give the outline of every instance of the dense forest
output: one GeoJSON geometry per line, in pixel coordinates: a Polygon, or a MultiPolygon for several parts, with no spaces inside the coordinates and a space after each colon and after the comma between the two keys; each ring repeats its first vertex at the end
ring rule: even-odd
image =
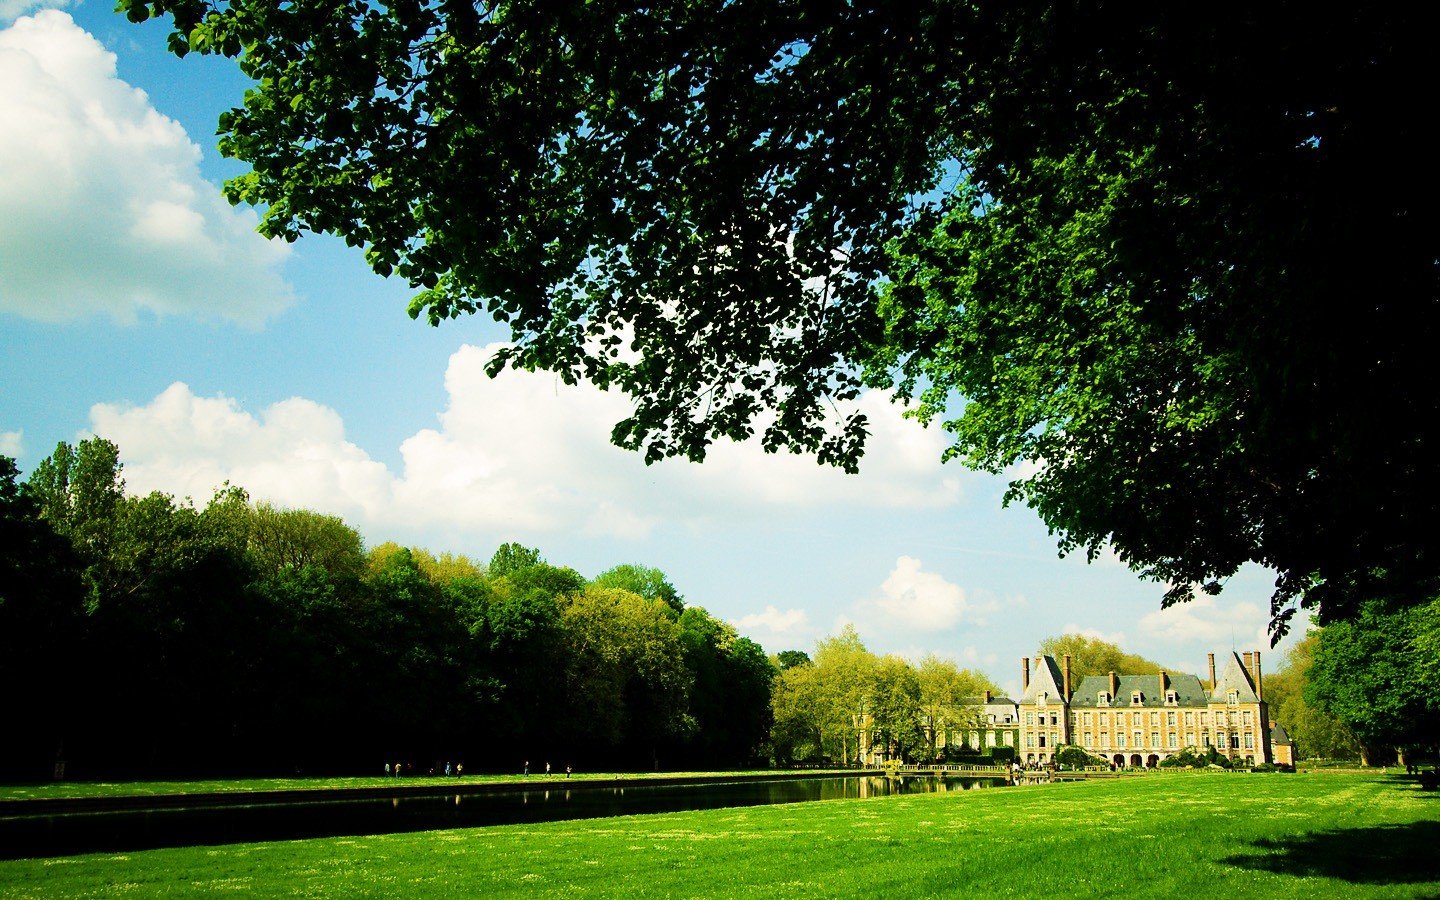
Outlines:
{"type": "Polygon", "coordinates": [[[377,771],[385,760],[404,760],[422,771],[440,759],[464,761],[469,770],[519,769],[526,759],[584,768],[752,765],[762,756],[769,730],[772,665],[758,645],[682,598],[659,570],[622,564],[590,580],[517,544],[502,545],[485,564],[385,543],[367,551],[358,533],[336,517],[250,502],[242,489],[226,486],[201,508],[163,494],[127,495],[117,447],[99,438],[72,447],[63,443],[20,484],[14,461],[0,458],[0,682],[9,687],[7,738],[0,747],[7,774],[42,775],[63,758],[70,774],[377,771]]]}

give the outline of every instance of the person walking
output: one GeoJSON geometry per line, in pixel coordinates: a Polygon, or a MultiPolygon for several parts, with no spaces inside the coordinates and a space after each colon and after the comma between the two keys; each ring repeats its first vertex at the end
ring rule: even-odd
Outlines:
{"type": "Polygon", "coordinates": [[[523,771],[522,774],[527,777],[529,773],[529,763],[527,759],[524,763],[523,771]]]}

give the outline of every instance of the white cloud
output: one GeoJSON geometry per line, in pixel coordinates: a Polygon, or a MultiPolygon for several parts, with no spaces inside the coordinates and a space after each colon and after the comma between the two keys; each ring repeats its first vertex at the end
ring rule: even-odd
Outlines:
{"type": "Polygon", "coordinates": [[[18,430],[9,432],[0,432],[0,454],[14,458],[19,457],[23,452],[23,431],[18,430]]]}
{"type": "MultiPolygon", "coordinates": [[[[254,231],[258,218],[251,208],[231,208],[199,171],[201,152],[178,123],[155,110],[146,94],[116,77],[116,58],[63,12],[44,9],[0,32],[0,228],[0,310],[42,321],[62,321],[98,315],[131,322],[139,313],[192,315],[255,324],[292,302],[292,293],[277,271],[290,249],[282,242],[267,241],[254,231]]],[[[23,6],[28,0],[2,0],[2,11],[23,6]]]]}
{"type": "Polygon", "coordinates": [[[794,509],[927,508],[952,504],[960,498],[959,474],[940,469],[941,437],[902,419],[881,396],[860,401],[871,409],[876,426],[862,474],[854,477],[799,456],[766,454],[755,444],[718,444],[704,466],[674,460],[647,467],[639,456],[608,444],[611,426],[629,412],[626,399],[586,385],[568,387],[545,373],[507,372],[492,381],[482,371],[494,348],[464,346],[451,357],[445,379],[449,400],[436,428],[422,430],[400,444],[403,471],[395,474],[347,439],[339,413],[311,401],[294,397],[252,415],[230,397],[199,397],[178,382],[143,406],[99,404],[91,410],[91,430],[119,444],[129,484],[136,490],[158,489],[202,499],[224,480],[243,486],[258,498],[342,514],[369,532],[418,539],[436,534],[471,539],[569,532],[625,538],[643,538],[657,526],[787,514],[794,509]]]}
{"type": "Polygon", "coordinates": [[[867,605],[886,619],[903,627],[945,630],[958,625],[966,613],[968,604],[963,589],[935,573],[923,571],[921,560],[907,556],[901,556],[897,560],[894,568],[880,587],[879,594],[867,605]]]}
{"type": "Polygon", "coordinates": [[[1214,647],[1231,646],[1233,642],[1270,646],[1267,631],[1269,613],[1267,605],[1245,600],[1221,605],[1215,596],[1200,594],[1194,600],[1151,612],[1142,617],[1139,624],[1142,632],[1153,637],[1178,643],[1197,642],[1214,647]]]}
{"type": "Polygon", "coordinates": [[[1103,641],[1124,647],[1127,637],[1123,631],[1105,632],[1093,627],[1083,627],[1073,622],[1064,626],[1060,634],[1073,634],[1103,641]]]}
{"type": "Polygon", "coordinates": [[[809,643],[815,635],[807,613],[804,609],[796,608],[781,610],[773,605],[767,605],[762,612],[745,615],[731,622],[741,634],[751,637],[768,650],[796,648],[809,643]]]}
{"type": "Polygon", "coordinates": [[[30,12],[45,8],[59,8],[69,5],[68,0],[0,0],[0,25],[8,24],[30,12]]]}

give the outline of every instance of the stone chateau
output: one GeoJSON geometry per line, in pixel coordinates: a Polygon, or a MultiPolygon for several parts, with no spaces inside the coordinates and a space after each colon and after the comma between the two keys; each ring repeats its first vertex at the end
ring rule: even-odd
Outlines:
{"type": "MultiPolygon", "coordinates": [[[[1209,654],[1209,679],[1163,670],[1146,674],[1118,673],[1072,678],[1070,656],[1022,658],[1022,697],[1017,701],[988,693],[971,701],[960,723],[936,734],[937,748],[963,745],[972,752],[989,753],[996,748],[1013,747],[1016,761],[1026,765],[1049,765],[1060,748],[1072,744],[1119,767],[1155,767],[1164,759],[1189,747],[1203,752],[1208,746],[1237,764],[1292,763],[1291,746],[1281,730],[1275,748],[1262,688],[1260,651],[1226,654],[1219,670],[1215,654],[1209,654]]],[[[859,716],[861,763],[877,765],[887,760],[886,749],[873,742],[868,716],[859,716]]]]}
{"type": "Polygon", "coordinates": [[[1203,681],[1195,675],[1159,671],[1152,674],[1116,674],[1072,679],[1068,654],[1060,662],[1049,656],[1035,657],[1033,677],[1030,658],[1022,659],[1023,693],[1017,705],[1020,739],[1016,757],[1025,764],[1048,764],[1061,746],[1075,745],[1118,766],[1150,767],[1185,748],[1212,748],[1234,762],[1252,765],[1275,762],[1271,749],[1268,710],[1263,697],[1260,651],[1227,654],[1217,675],[1216,654],[1209,654],[1209,678],[1203,681]]]}

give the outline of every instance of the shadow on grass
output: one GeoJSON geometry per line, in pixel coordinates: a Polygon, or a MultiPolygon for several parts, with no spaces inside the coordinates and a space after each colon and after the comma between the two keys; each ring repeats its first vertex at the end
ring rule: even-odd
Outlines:
{"type": "Polygon", "coordinates": [[[1407,824],[1331,830],[1278,839],[1263,839],[1253,844],[1255,852],[1226,858],[1221,862],[1241,868],[1285,875],[1329,878],[1357,884],[1377,885],[1440,882],[1440,822],[1423,821],[1407,824]]]}

